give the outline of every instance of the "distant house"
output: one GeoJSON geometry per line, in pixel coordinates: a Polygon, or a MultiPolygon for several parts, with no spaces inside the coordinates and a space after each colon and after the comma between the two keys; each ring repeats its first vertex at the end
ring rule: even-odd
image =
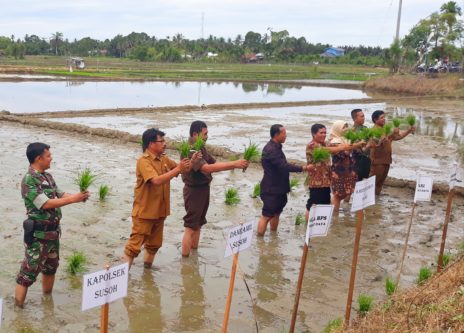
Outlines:
{"type": "Polygon", "coordinates": [[[328,57],[332,58],[342,56],[345,54],[345,50],[340,48],[330,47],[326,49],[325,50],[322,54],[319,54],[323,57],[328,57]]]}
{"type": "Polygon", "coordinates": [[[209,58],[214,58],[218,56],[218,54],[217,53],[209,52],[207,54],[208,59],[209,58]]]}

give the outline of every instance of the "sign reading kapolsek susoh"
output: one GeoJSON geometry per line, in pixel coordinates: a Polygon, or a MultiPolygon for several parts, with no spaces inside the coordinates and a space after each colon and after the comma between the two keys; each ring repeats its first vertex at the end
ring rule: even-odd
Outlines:
{"type": "Polygon", "coordinates": [[[306,232],[306,238],[305,240],[306,244],[309,244],[309,239],[313,237],[322,237],[327,236],[328,230],[330,226],[331,222],[332,215],[334,207],[333,205],[317,205],[312,207],[310,211],[308,224],[306,232]]]}
{"type": "Polygon", "coordinates": [[[127,296],[128,276],[129,267],[127,262],[118,266],[112,267],[107,270],[102,270],[97,272],[86,274],[83,277],[82,311],[108,303],[127,296]]]}
{"type": "Polygon", "coordinates": [[[375,183],[376,175],[364,180],[356,182],[352,203],[351,212],[355,212],[363,209],[375,204],[375,183]]]}
{"type": "Polygon", "coordinates": [[[254,221],[249,221],[238,226],[232,228],[227,231],[227,243],[224,257],[227,257],[231,255],[242,251],[248,248],[251,244],[252,239],[253,235],[253,227],[254,221]]]}
{"type": "Polygon", "coordinates": [[[414,198],[414,202],[423,201],[430,201],[431,199],[432,190],[433,186],[433,178],[430,176],[419,175],[417,178],[415,194],[414,198]]]}

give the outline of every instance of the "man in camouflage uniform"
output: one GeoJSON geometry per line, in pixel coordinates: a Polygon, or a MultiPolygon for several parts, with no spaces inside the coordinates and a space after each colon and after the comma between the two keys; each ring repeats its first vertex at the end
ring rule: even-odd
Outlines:
{"type": "Polygon", "coordinates": [[[16,279],[17,284],[15,292],[16,306],[23,307],[28,287],[34,283],[38,274],[42,271],[42,288],[44,293],[52,293],[56,270],[59,264],[59,243],[61,211],[60,207],[73,203],[82,202],[90,196],[88,192],[69,194],[60,191],[51,175],[44,171],[50,168],[52,158],[48,145],[37,142],[28,145],[26,152],[30,165],[29,169],[22,181],[21,191],[26,207],[28,218],[23,224],[24,228],[25,256],[16,279]]]}

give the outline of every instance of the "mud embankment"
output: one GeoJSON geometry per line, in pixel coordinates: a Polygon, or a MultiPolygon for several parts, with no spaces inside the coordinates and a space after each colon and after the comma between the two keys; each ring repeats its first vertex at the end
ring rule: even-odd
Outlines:
{"type": "Polygon", "coordinates": [[[363,88],[367,91],[378,91],[399,94],[410,94],[422,96],[425,95],[455,95],[464,97],[464,79],[458,75],[436,75],[432,76],[428,75],[394,75],[386,77],[371,79],[364,83],[363,88]]]}
{"type": "MultiPolygon", "coordinates": [[[[23,124],[22,125],[40,127],[70,133],[116,140],[122,143],[136,143],[140,144],[141,140],[141,135],[134,135],[123,131],[99,128],[92,128],[87,126],[76,124],[70,124],[54,122],[38,119],[36,114],[34,117],[3,114],[0,114],[0,121],[4,121],[23,124]]],[[[212,155],[222,158],[227,159],[239,156],[239,153],[223,147],[208,145],[208,149],[212,155]]],[[[408,188],[414,190],[416,185],[416,181],[388,177],[386,181],[386,185],[399,188],[408,188]]],[[[434,193],[439,193],[444,194],[449,191],[448,184],[435,182],[433,186],[434,193]]],[[[174,140],[167,139],[167,148],[175,150],[179,142],[174,140]]],[[[455,187],[455,193],[459,196],[464,196],[464,187],[455,187]]],[[[304,161],[293,160],[289,161],[301,164],[304,161]]],[[[90,111],[84,111],[84,114],[93,113],[90,111]]],[[[190,106],[180,107],[184,110],[190,106]]],[[[259,163],[254,163],[257,167],[259,163]]]]}

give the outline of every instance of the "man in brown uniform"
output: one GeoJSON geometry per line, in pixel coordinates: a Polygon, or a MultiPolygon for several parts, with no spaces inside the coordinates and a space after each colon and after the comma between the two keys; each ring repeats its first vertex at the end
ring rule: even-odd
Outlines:
{"type": "MultiPolygon", "coordinates": [[[[375,191],[376,195],[380,194],[384,183],[387,177],[392,161],[392,141],[400,140],[410,134],[415,132],[415,127],[411,127],[409,130],[400,132],[399,129],[395,128],[394,132],[390,135],[381,139],[378,145],[374,146],[371,150],[371,159],[372,163],[370,172],[370,176],[376,175],[376,186],[375,191]]],[[[385,124],[385,115],[384,111],[378,110],[371,115],[374,127],[382,128],[385,124]]]]}
{"type": "Polygon", "coordinates": [[[165,133],[157,129],[152,128],[145,131],[142,136],[143,146],[143,155],[137,160],[136,169],[136,182],[132,214],[132,229],[130,237],[125,247],[123,259],[131,265],[134,259],[140,252],[143,244],[145,250],[144,257],[144,268],[151,268],[156,253],[162,245],[164,221],[170,213],[170,180],[178,175],[182,172],[188,171],[191,167],[191,163],[189,159],[183,159],[179,165],[164,154],[166,147],[166,143],[164,137],[165,133]]]}
{"type": "MultiPolygon", "coordinates": [[[[209,205],[210,191],[210,184],[212,180],[212,173],[222,171],[234,169],[245,169],[248,165],[248,161],[241,159],[241,160],[226,162],[217,162],[208,152],[205,147],[201,147],[201,153],[202,157],[192,161],[192,166],[191,171],[181,175],[185,185],[183,190],[184,202],[186,213],[184,217],[184,226],[185,228],[182,243],[182,256],[188,257],[192,249],[198,249],[201,227],[207,222],[206,216],[209,205]]],[[[191,123],[189,143],[193,144],[200,136],[205,142],[208,137],[208,129],[206,124],[202,121],[195,121],[191,123]]]]}

